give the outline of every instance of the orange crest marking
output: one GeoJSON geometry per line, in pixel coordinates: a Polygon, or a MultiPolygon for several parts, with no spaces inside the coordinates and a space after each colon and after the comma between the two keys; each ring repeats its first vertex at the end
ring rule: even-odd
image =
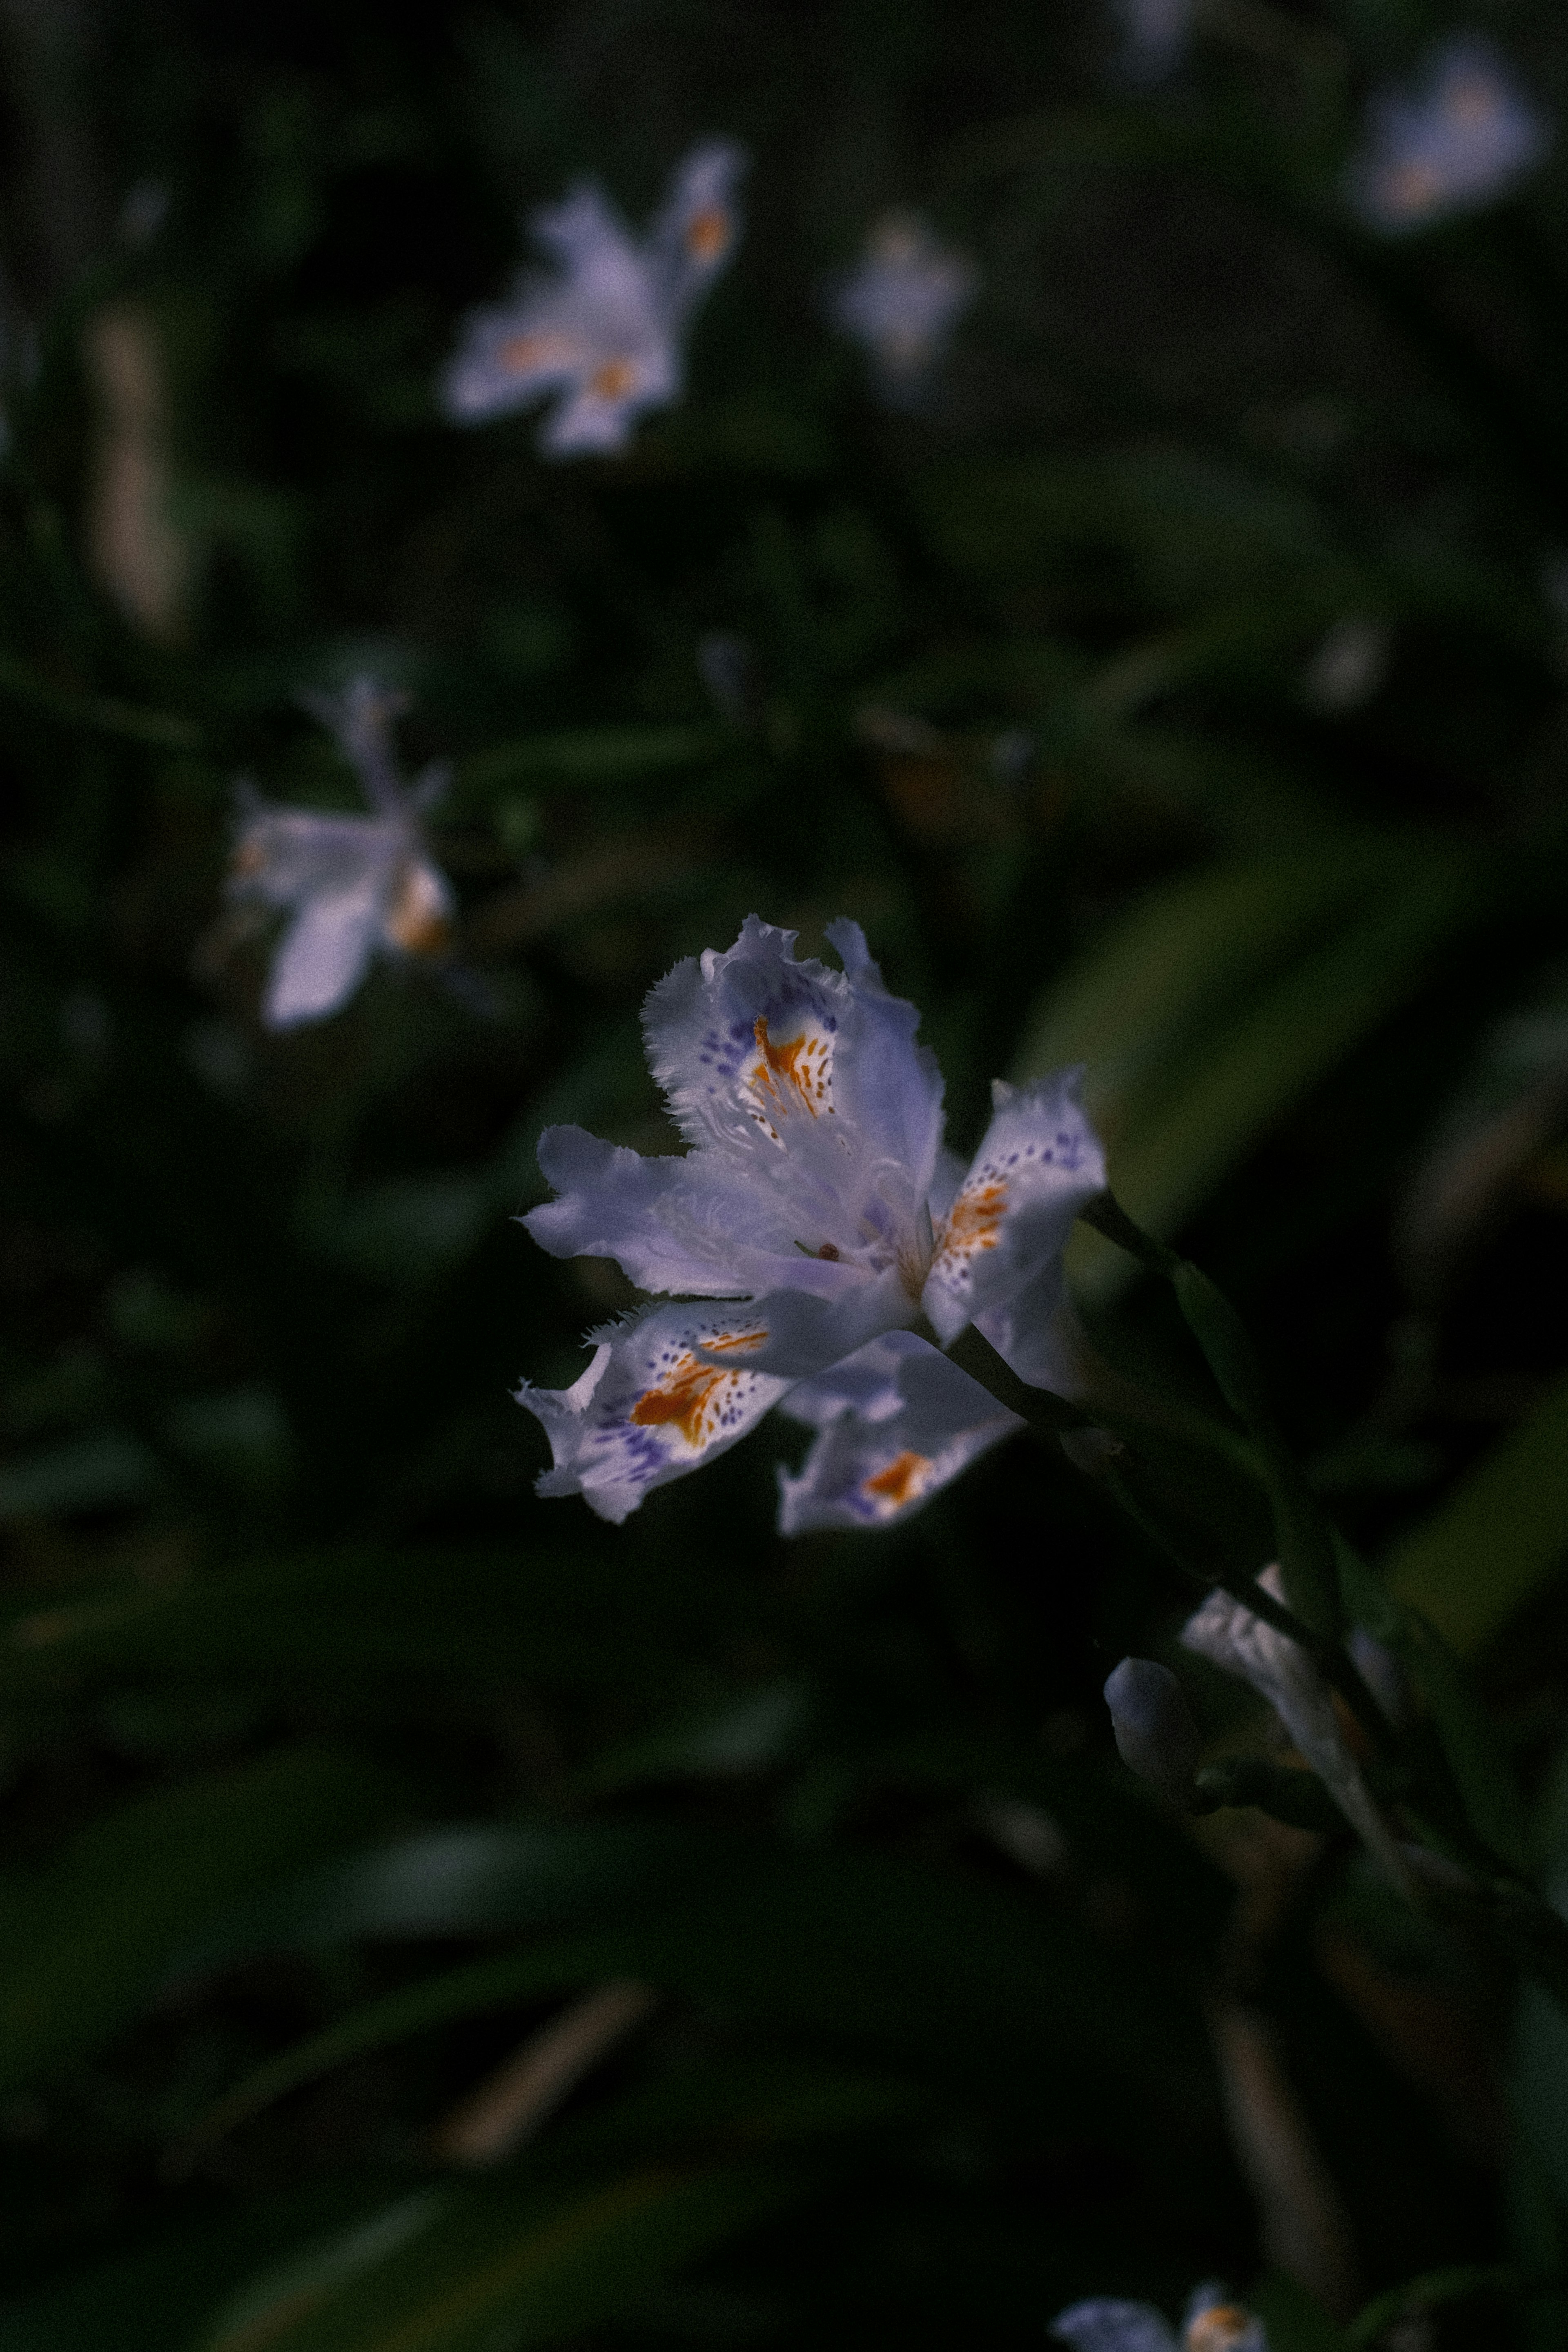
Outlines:
{"type": "Polygon", "coordinates": [[[888,1517],[918,1496],[933,1467],[931,1460],[910,1449],[900,1453],[889,1465],[862,1483],[864,1495],[888,1517]]]}
{"type": "Polygon", "coordinates": [[[399,949],[411,955],[438,956],[444,953],[450,942],[450,929],[444,897],[427,867],[413,863],[405,867],[396,894],[384,917],[387,935],[399,949]]]}
{"type": "Polygon", "coordinates": [[[1388,189],[1391,208],[1398,215],[1406,215],[1423,213],[1445,194],[1443,179],[1431,165],[1419,162],[1413,162],[1398,167],[1390,176],[1388,189]]]}
{"type": "MultiPolygon", "coordinates": [[[[743,1376],[706,1362],[689,1352],[681,1357],[660,1381],[638,1399],[628,1416],[633,1424],[640,1427],[676,1426],[693,1450],[701,1450],[716,1433],[721,1405],[743,1376]]],[[[767,1336],[765,1330],[742,1334],[721,1334],[703,1344],[716,1351],[742,1350],[760,1346],[767,1336]]]]}
{"type": "Polygon", "coordinates": [[[637,373],[633,363],[625,358],[616,358],[607,361],[595,369],[589,381],[589,388],[597,398],[611,402],[624,399],[635,389],[637,373]]]}
{"type": "Polygon", "coordinates": [[[976,1251],[996,1248],[1007,1203],[1007,1185],[1000,1179],[991,1179],[961,1192],[950,1213],[942,1236],[939,1253],[966,1258],[976,1251]]]}
{"type": "Polygon", "coordinates": [[[688,225],[685,235],[688,248],[694,257],[702,263],[711,263],[722,256],[731,239],[728,215],[716,208],[709,208],[696,214],[688,225]]]}
{"type": "Polygon", "coordinates": [[[815,1118],[823,1109],[831,1110],[832,1044],[827,1035],[807,1033],[777,1046],[770,1040],[766,1017],[758,1016],[753,1029],[760,1057],[748,1074],[748,1084],[758,1092],[769,1094],[781,1108],[788,1108],[781,1085],[793,1089],[795,1097],[815,1118]]]}
{"type": "Polygon", "coordinates": [[[1213,2306],[1196,2315],[1185,2332],[1185,2352],[1225,2352],[1248,2336],[1253,2326],[1252,2315],[1241,2305],[1223,2305],[1213,2306]]]}

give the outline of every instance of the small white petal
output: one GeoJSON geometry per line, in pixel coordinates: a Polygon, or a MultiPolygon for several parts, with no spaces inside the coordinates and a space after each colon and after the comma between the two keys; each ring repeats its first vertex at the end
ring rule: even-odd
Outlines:
{"type": "Polygon", "coordinates": [[[785,1535],[834,1528],[863,1529],[889,1526],[906,1517],[991,1447],[1026,1425],[979,1384],[915,1334],[900,1330],[884,1333],[814,1380],[802,1381],[783,1400],[782,1410],[819,1431],[798,1476],[780,1471],[780,1529],[785,1535]]]}
{"type": "Polygon", "coordinates": [[[327,1016],[345,1003],[362,982],[373,953],[381,918],[380,891],[369,884],[353,893],[315,896],[305,901],[286,931],[275,954],[263,1003],[263,1016],[268,1027],[284,1028],[327,1016]]]}
{"type": "Polygon", "coordinates": [[[921,1304],[941,1339],[950,1342],[972,1318],[1016,1372],[1033,1386],[1059,1387],[1070,1379],[1065,1349],[1057,1333],[1063,1286],[1062,1252],[1079,1208],[1106,1187],[1103,1151],[1079,1099],[1079,1072],[1069,1069],[1017,1090],[997,1081],[993,1092],[996,1108],[988,1133],[942,1223],[921,1304]]]}
{"type": "Polygon", "coordinates": [[[1179,2352],[1178,2339],[1173,2327],[1156,2307],[1147,2304],[1108,2298],[1091,2298],[1063,2310],[1051,2324],[1050,2336],[1072,2347],[1072,2352],[1179,2352]]]}
{"type": "Polygon", "coordinates": [[[743,152],[731,142],[714,141],[694,149],[677,170],[668,200],[653,226],[649,245],[666,257],[670,302],[677,315],[682,318],[729,260],[738,238],[740,226],[734,198],[736,185],[746,164],[743,152]]]}

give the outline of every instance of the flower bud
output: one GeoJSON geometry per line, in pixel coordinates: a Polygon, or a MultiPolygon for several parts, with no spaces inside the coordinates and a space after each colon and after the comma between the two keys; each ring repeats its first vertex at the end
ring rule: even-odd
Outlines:
{"type": "Polygon", "coordinates": [[[1200,1746],[1200,1734],[1179,1681],[1169,1669],[1151,1660],[1127,1657],[1111,1674],[1103,1686],[1118,1751],[1127,1767],[1182,1809],[1190,1807],[1200,1746]]]}

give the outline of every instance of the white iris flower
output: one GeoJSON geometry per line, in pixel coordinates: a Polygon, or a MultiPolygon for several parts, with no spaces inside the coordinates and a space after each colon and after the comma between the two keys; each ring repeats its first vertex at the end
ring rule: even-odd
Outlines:
{"type": "Polygon", "coordinates": [[[580,183],[561,204],[533,215],[534,240],[555,264],[554,273],[527,269],[507,302],[473,312],[441,383],[442,405],[455,421],[473,425],[551,397],[539,438],[541,449],[556,458],[616,451],[624,446],[638,416],[679,399],[683,383],[683,337],[700,300],[732,254],[741,228],[733,194],[745,160],[736,145],[714,141],[696,148],[677,169],[667,202],[641,238],[635,236],[595,184],[580,183]]]}
{"type": "Polygon", "coordinates": [[[555,1465],[539,1482],[542,1495],[583,1494],[599,1516],[620,1522],[649,1492],[731,1446],[774,1403],[819,1432],[800,1477],[784,1480],[784,1531],[830,1525],[883,1526],[905,1516],[1021,1421],[910,1328],[922,1316],[946,1346],[972,1321],[1026,1383],[1066,1390],[1071,1370],[1058,1330],[1064,1245],[1078,1209],[1105,1188],[1103,1156],[1067,1071],[1019,1090],[996,1082],[993,1121],[969,1170],[942,1147],[942,1079],[931,1051],[916,1045],[917,1010],[887,992],[858,925],[841,920],[827,929],[844,970],[795,956],[795,936],[749,916],[733,948],[683,961],[648,994],[644,1017],[650,1062],[689,1150],[649,1159],[565,1126],[544,1132],[539,1161],[559,1197],[523,1221],[552,1255],[612,1256],[640,1288],[678,1297],[594,1334],[595,1359],[570,1390],[518,1391],[551,1437],[555,1465]]]}
{"type": "Polygon", "coordinates": [[[1552,144],[1552,127],[1505,59],[1486,40],[1465,35],[1449,40],[1428,55],[1423,74],[1411,89],[1385,89],[1370,102],[1364,144],[1350,168],[1348,185],[1352,205],[1368,226],[1388,236],[1411,233],[1454,215],[1481,208],[1500,198],[1543,161],[1552,144]]]}
{"type": "Polygon", "coordinates": [[[885,395],[896,402],[919,394],[940,359],[957,320],[977,292],[978,274],[967,257],[942,246],[918,215],[889,211],[872,226],[857,268],[838,286],[831,306],[837,324],[869,352],[885,395]]]}
{"type": "Polygon", "coordinates": [[[339,695],[307,698],[307,706],[334,734],[359,778],[372,814],[343,816],[273,804],[242,786],[241,817],[226,884],[230,902],[285,911],[289,918],[275,951],[263,1000],[263,1021],[273,1029],[289,1028],[334,1013],[354,994],[377,950],[395,956],[440,957],[447,948],[453,903],[449,884],[429,857],[420,822],[446,787],[447,771],[436,765],[408,786],[400,780],[391,727],[404,702],[362,676],[339,695]]]}

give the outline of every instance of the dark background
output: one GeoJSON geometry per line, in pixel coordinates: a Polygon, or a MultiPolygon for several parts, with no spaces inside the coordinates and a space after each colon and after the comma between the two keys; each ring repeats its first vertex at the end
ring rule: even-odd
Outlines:
{"type": "MultiPolygon", "coordinates": [[[[1492,1953],[1397,1908],[1347,1845],[1238,1809],[1185,1826],[1118,1766],[1099,1686],[1126,1650],[1169,1656],[1189,1596],[1057,1450],[1009,1446],[892,1536],[782,1543],[772,1532],[779,1423],[614,1529],[531,1493],[545,1448],[509,1391],[575,1378],[581,1333],[632,1297],[611,1265],[547,1260],[511,1220],[542,1195],[533,1144],[563,1118],[646,1150],[668,1147],[635,1018],[651,982],[754,911],[803,932],[855,916],[947,1071],[950,1140],[973,1150],[992,1080],[1083,1059],[1119,1192],[1226,1284],[1258,1335],[1290,1436],[1352,1534],[1468,1656],[1556,1851],[1568,1624],[1552,1581],[1567,1539],[1568,308],[1563,163],[1478,216],[1391,244],[1357,230],[1342,192],[1366,94],[1448,30],[1484,24],[1550,111],[1568,98],[1568,43],[1557,10],[1214,0],[1172,80],[1134,88],[1113,18],[1036,0],[411,9],[6,5],[3,213],[6,454],[0,473],[0,1171],[3,1905],[0,1908],[0,2312],[17,2351],[500,2352],[514,2345],[1026,2345],[1076,2295],[1150,2294],[1173,2315],[1200,2276],[1259,2294],[1283,2351],[1329,2345],[1368,2296],[1458,2264],[1484,2274],[1399,2344],[1559,2343],[1568,2033],[1492,1953]],[[614,461],[544,462],[530,415],[465,432],[440,418],[432,386],[465,310],[505,289],[527,211],[587,172],[641,221],[688,145],[722,132],[750,150],[743,243],[693,330],[688,395],[614,461]],[[450,973],[382,966],[340,1017],[281,1038],[258,1024],[266,948],[222,919],[232,788],[351,808],[353,779],[295,698],[367,667],[408,689],[405,757],[455,765],[433,840],[463,904],[450,973]],[[983,288],[921,408],[893,415],[825,320],[825,287],[895,202],[975,258],[983,288]],[[627,1978],[662,1996],[526,2144],[482,2173],[451,2158],[453,2112],[573,2000],[627,1978]],[[715,632],[745,641],[750,690],[716,709],[697,657],[715,632]]],[[[1207,1400],[1167,1303],[1087,1242],[1075,1263],[1085,1323],[1121,1372],[1207,1400]]],[[[1250,1570],[1269,1540],[1246,1495],[1187,1475],[1175,1502],[1195,1537],[1250,1570]]],[[[1268,1748],[1245,1695],[1187,1661],[1181,1671],[1217,1746],[1268,1748]]]]}

